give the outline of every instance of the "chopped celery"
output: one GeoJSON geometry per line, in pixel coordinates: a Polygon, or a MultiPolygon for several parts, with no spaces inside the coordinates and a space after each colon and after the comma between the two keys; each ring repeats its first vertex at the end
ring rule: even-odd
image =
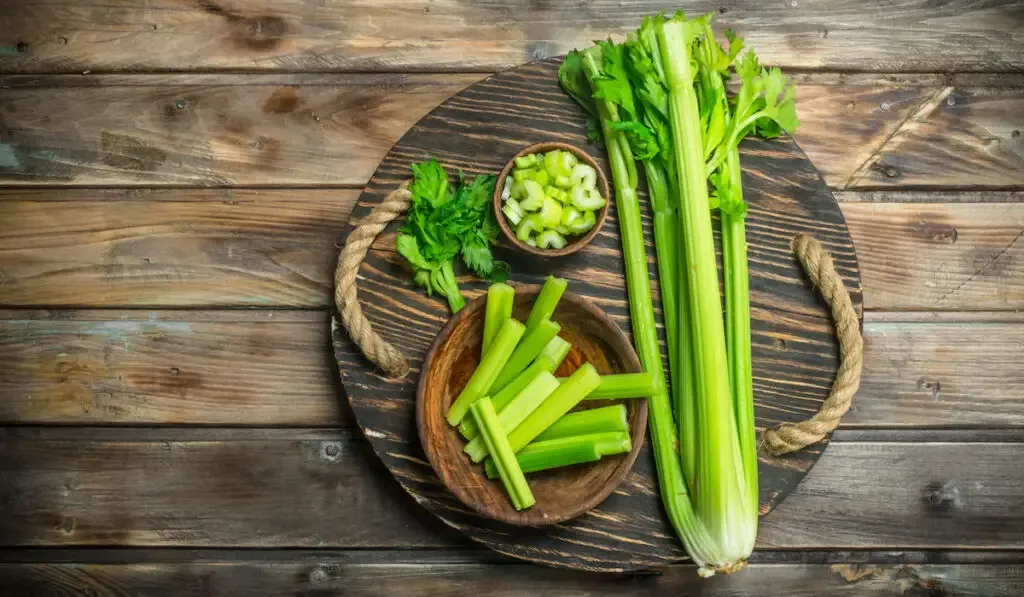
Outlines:
{"type": "Polygon", "coordinates": [[[570,183],[572,187],[580,187],[592,189],[596,188],[597,176],[596,170],[587,164],[579,163],[574,166],[570,175],[570,183]]]}
{"type": "MultiPolygon", "coordinates": [[[[560,384],[550,372],[541,372],[504,407],[498,411],[498,422],[503,433],[507,434],[529,416],[560,384]]],[[[481,462],[488,454],[483,439],[478,435],[465,446],[463,450],[474,462],[481,462]]]]}
{"type": "Polygon", "coordinates": [[[564,237],[572,234],[571,230],[560,224],[555,227],[555,231],[564,237]]]}
{"type": "MultiPolygon", "coordinates": [[[[627,453],[633,448],[627,433],[596,433],[543,441],[535,441],[516,454],[516,460],[523,472],[528,473],[599,460],[603,456],[627,453]]],[[[484,467],[487,477],[493,479],[500,478],[497,466],[489,459],[484,467]]]]}
{"type": "Polygon", "coordinates": [[[570,194],[570,200],[574,206],[581,210],[587,211],[603,208],[606,202],[605,198],[601,196],[599,192],[594,189],[588,189],[581,187],[575,187],[570,194]]]}
{"type": "MultiPolygon", "coordinates": [[[[544,199],[541,209],[539,212],[540,219],[545,228],[552,228],[560,224],[562,208],[560,203],[552,198],[548,197],[544,199]]],[[[540,238],[538,242],[540,245],[540,238]]]]}
{"type": "Polygon", "coordinates": [[[576,234],[581,234],[590,230],[596,223],[596,217],[593,211],[582,211],[582,216],[575,221],[567,225],[567,228],[572,232],[576,234]]]}
{"type": "Polygon", "coordinates": [[[544,155],[544,168],[553,175],[557,175],[559,172],[558,168],[559,156],[562,152],[559,150],[553,150],[544,155]]]}
{"type": "Polygon", "coordinates": [[[534,181],[543,186],[547,185],[551,179],[550,175],[546,170],[540,169],[533,172],[528,178],[534,181]]]}
{"type": "Polygon", "coordinates": [[[531,174],[538,171],[531,169],[514,169],[512,173],[514,181],[518,181],[521,182],[532,178],[531,174]]]}
{"type": "Polygon", "coordinates": [[[556,230],[549,229],[540,233],[537,238],[537,244],[539,248],[546,249],[560,249],[565,247],[567,243],[564,237],[556,230]]]}
{"type": "Polygon", "coordinates": [[[486,393],[515,349],[519,341],[523,337],[526,327],[515,319],[509,319],[502,326],[496,336],[490,348],[483,356],[475,371],[450,408],[446,417],[449,425],[456,426],[462,421],[471,404],[476,401],[486,393]]]}
{"type": "Polygon", "coordinates": [[[533,180],[527,179],[522,181],[528,200],[543,200],[544,196],[543,185],[533,180]]]}
{"type": "Polygon", "coordinates": [[[525,324],[528,333],[538,326],[543,320],[551,319],[559,301],[567,288],[567,284],[566,280],[552,276],[548,276],[537,297],[534,302],[533,306],[525,324]]]}
{"type": "Polygon", "coordinates": [[[538,246],[535,238],[531,236],[524,241],[528,246],[534,247],[538,246]]]}
{"type": "Polygon", "coordinates": [[[537,154],[528,154],[521,156],[517,156],[514,160],[516,168],[530,168],[538,164],[537,154]]]}
{"type": "Polygon", "coordinates": [[[492,457],[496,470],[509,496],[513,506],[517,510],[522,510],[531,506],[536,502],[506,436],[502,431],[498,422],[498,417],[489,398],[485,397],[470,405],[470,411],[479,428],[488,452],[492,457]]]}
{"type": "Polygon", "coordinates": [[[511,206],[506,205],[502,207],[502,212],[506,217],[511,225],[515,226],[519,225],[522,220],[523,216],[521,212],[517,212],[509,207],[511,206]]]}
{"type": "Polygon", "coordinates": [[[564,151],[559,154],[556,166],[556,175],[570,177],[573,169],[578,163],[578,159],[575,154],[570,151],[564,151]]]}
{"type": "Polygon", "coordinates": [[[569,195],[567,191],[554,186],[549,185],[544,187],[544,191],[547,196],[555,199],[562,203],[567,203],[569,200],[569,195]]]}
{"type": "Polygon", "coordinates": [[[504,283],[495,283],[488,288],[485,315],[485,322],[483,335],[482,354],[487,352],[498,332],[505,322],[511,319],[514,297],[514,288],[504,283]]]}
{"type": "Polygon", "coordinates": [[[525,212],[535,212],[542,208],[544,200],[547,198],[542,195],[538,196],[528,196],[522,199],[519,204],[521,209],[525,212]]]}
{"type": "Polygon", "coordinates": [[[531,217],[525,217],[517,224],[516,233],[517,239],[524,242],[529,242],[531,233],[539,231],[540,227],[535,219],[531,217]]]}
{"type": "Polygon", "coordinates": [[[492,395],[498,392],[520,374],[544,349],[549,342],[555,337],[561,329],[560,324],[547,319],[532,328],[528,327],[519,344],[507,359],[499,374],[495,378],[484,394],[492,395]]]}
{"type": "Polygon", "coordinates": [[[521,181],[515,181],[510,185],[509,190],[509,194],[511,199],[520,200],[526,197],[526,191],[524,183],[521,181]]]}
{"type": "Polygon", "coordinates": [[[567,229],[583,216],[583,212],[573,206],[569,205],[563,208],[561,221],[561,225],[566,227],[567,229]]]}
{"type": "Polygon", "coordinates": [[[586,362],[563,383],[535,410],[509,434],[508,439],[513,451],[518,452],[530,442],[575,406],[600,384],[600,377],[593,365],[586,362]]]}
{"type": "Polygon", "coordinates": [[[618,404],[603,407],[571,412],[559,419],[536,438],[534,442],[587,434],[613,432],[628,433],[629,427],[626,405],[618,404]]]}
{"type": "Polygon", "coordinates": [[[559,175],[554,178],[554,182],[555,186],[565,189],[572,189],[573,187],[570,177],[565,175],[559,175]]]}
{"type": "MultiPolygon", "coordinates": [[[[535,378],[542,372],[553,373],[558,365],[551,357],[542,352],[529,366],[513,380],[507,384],[498,392],[491,396],[492,403],[499,412],[510,402],[535,378]]],[[[470,440],[477,436],[478,430],[471,418],[465,418],[459,426],[459,430],[465,439],[470,440]]]]}

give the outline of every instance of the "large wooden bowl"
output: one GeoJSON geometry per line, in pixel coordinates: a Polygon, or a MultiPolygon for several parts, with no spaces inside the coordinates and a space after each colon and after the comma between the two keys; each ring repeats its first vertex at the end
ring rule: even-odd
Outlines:
{"type": "MultiPolygon", "coordinates": [[[[604,457],[599,461],[530,474],[527,478],[537,504],[519,513],[512,507],[500,481],[487,479],[482,464],[473,464],[462,450],[466,443],[457,430],[447,425],[445,415],[455,398],[468,381],[479,362],[486,303],[485,295],[472,301],[444,326],[428,352],[417,389],[417,424],[423,449],[431,465],[449,491],[467,506],[492,519],[521,526],[545,526],[569,520],[597,506],[616,488],[631,468],[644,440],[647,415],[646,399],[625,400],[633,445],[629,454],[604,457]]],[[[560,335],[574,346],[555,374],[561,376],[569,375],[585,362],[590,362],[600,374],[641,372],[641,368],[635,352],[620,328],[591,302],[571,292],[565,292],[552,318],[562,326],[560,335]]],[[[540,285],[517,285],[513,316],[524,322],[540,289],[540,285]]],[[[576,410],[613,404],[618,401],[581,402],[576,410]]]]}

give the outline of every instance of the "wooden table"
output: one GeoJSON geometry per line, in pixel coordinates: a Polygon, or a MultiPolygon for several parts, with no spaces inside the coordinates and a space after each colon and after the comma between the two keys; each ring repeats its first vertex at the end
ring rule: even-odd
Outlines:
{"type": "Polygon", "coordinates": [[[348,212],[379,159],[410,125],[449,95],[497,69],[561,53],[608,32],[625,33],[644,15],[675,5],[652,2],[424,1],[115,0],[0,0],[0,438],[0,593],[102,595],[471,595],[664,593],[751,594],[1021,595],[1024,591],[1024,142],[1024,7],[1021,1],[742,0],[687,4],[689,11],[711,11],[797,80],[801,128],[796,137],[838,197],[858,249],[864,289],[866,357],[862,390],[813,473],[763,522],[753,563],[740,575],[699,583],[689,565],[631,577],[594,576],[518,564],[474,546],[421,511],[376,461],[352,422],[328,348],[332,269],[348,212]]]}

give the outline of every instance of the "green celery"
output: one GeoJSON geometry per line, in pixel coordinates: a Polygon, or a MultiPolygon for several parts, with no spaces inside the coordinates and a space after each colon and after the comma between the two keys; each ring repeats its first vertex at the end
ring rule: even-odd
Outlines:
{"type": "Polygon", "coordinates": [[[488,390],[499,373],[503,364],[509,359],[525,330],[525,326],[514,319],[508,319],[500,329],[490,349],[485,353],[473,374],[450,408],[446,416],[449,425],[456,426],[463,420],[471,404],[486,394],[488,390]]]}
{"type": "Polygon", "coordinates": [[[629,433],[629,425],[626,405],[619,404],[571,412],[560,418],[547,429],[535,438],[533,442],[543,441],[578,435],[610,432],[629,433]]]}
{"type": "Polygon", "coordinates": [[[526,327],[527,333],[531,332],[545,320],[551,319],[559,301],[567,286],[566,280],[552,276],[549,276],[546,280],[534,303],[526,322],[526,327]]]}
{"type": "Polygon", "coordinates": [[[535,504],[535,499],[506,436],[502,431],[498,422],[498,417],[489,398],[485,397],[473,403],[470,407],[470,411],[479,428],[488,452],[491,456],[499,476],[514,508],[518,511],[528,508],[535,504]]]}
{"type": "Polygon", "coordinates": [[[482,355],[489,348],[502,325],[511,318],[514,299],[514,288],[504,283],[495,283],[488,288],[485,315],[485,322],[483,336],[482,355]]]}
{"type": "Polygon", "coordinates": [[[572,348],[571,344],[563,338],[556,336],[547,344],[541,353],[541,356],[546,356],[552,360],[555,365],[553,371],[557,368],[568,355],[572,348]]]}
{"type": "Polygon", "coordinates": [[[653,376],[647,373],[631,373],[627,374],[616,374],[602,375],[600,385],[587,398],[588,400],[609,399],[648,398],[658,390],[658,385],[653,376]]]}
{"type": "MultiPolygon", "coordinates": [[[[510,402],[532,381],[542,372],[553,373],[558,365],[547,355],[541,354],[532,364],[498,392],[491,397],[492,403],[495,408],[499,412],[510,402]]],[[[459,431],[466,440],[472,440],[477,436],[478,430],[472,419],[467,417],[459,424],[459,431]]]]}
{"type": "MultiPolygon", "coordinates": [[[[515,455],[522,472],[528,473],[557,468],[588,462],[596,461],[605,456],[627,453],[633,448],[627,433],[601,433],[567,437],[545,441],[533,441],[515,455]]],[[[484,468],[489,479],[499,478],[498,470],[492,459],[488,459],[484,468]]]]}
{"type": "Polygon", "coordinates": [[[541,354],[550,341],[559,333],[561,327],[558,323],[545,319],[532,329],[528,328],[521,341],[507,360],[501,370],[485,393],[492,395],[498,392],[529,366],[537,356],[541,354]]]}
{"type": "Polygon", "coordinates": [[[564,382],[557,387],[545,401],[524,420],[509,433],[509,443],[515,453],[520,450],[573,408],[585,397],[599,385],[600,377],[591,363],[585,363],[564,382]]]}
{"type": "MultiPolygon", "coordinates": [[[[559,385],[556,379],[550,372],[541,372],[520,391],[511,401],[498,411],[498,421],[504,433],[508,434],[542,404],[559,385]]],[[[487,451],[482,438],[478,435],[464,447],[464,452],[469,455],[473,462],[479,462],[487,456],[487,451]]]]}

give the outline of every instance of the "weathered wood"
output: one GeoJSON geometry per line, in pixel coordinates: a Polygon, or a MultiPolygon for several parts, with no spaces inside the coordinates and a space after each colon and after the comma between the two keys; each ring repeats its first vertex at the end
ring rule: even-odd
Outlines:
{"type": "Polygon", "coordinates": [[[952,310],[1021,309],[1024,300],[1024,203],[968,204],[905,204],[849,203],[841,207],[855,243],[865,289],[865,308],[897,310],[952,310]]]}
{"type": "Polygon", "coordinates": [[[349,191],[285,191],[233,190],[140,192],[120,190],[91,190],[59,192],[0,192],[0,302],[11,305],[165,305],[328,306],[331,301],[336,252],[354,197],[349,191]],[[64,200],[58,205],[45,201],[10,200],[40,194],[64,200]]]}
{"type": "Polygon", "coordinates": [[[258,316],[224,321],[201,321],[192,313],[121,313],[122,318],[89,320],[73,314],[47,314],[45,319],[3,319],[0,323],[0,417],[7,423],[86,423],[339,426],[351,424],[350,407],[336,387],[334,365],[327,351],[329,317],[322,313],[308,314],[303,322],[279,323],[279,311],[262,311],[258,316]]]}
{"type": "MultiPolygon", "coordinates": [[[[363,185],[388,148],[419,118],[451,94],[480,79],[482,75],[311,75],[226,75],[222,78],[205,75],[50,77],[4,77],[0,116],[0,181],[10,184],[82,185],[363,185]]],[[[839,188],[964,187],[1021,187],[1024,158],[1024,96],[1018,87],[966,87],[931,76],[870,76],[814,74],[798,76],[797,97],[801,125],[795,138],[831,186],[839,188]]]]}
{"type": "MultiPolygon", "coordinates": [[[[351,412],[335,378],[334,365],[322,349],[328,345],[327,314],[320,312],[256,311],[116,311],[0,311],[0,406],[0,424],[135,424],[352,426],[351,412]]],[[[1016,389],[1024,385],[1024,371],[1017,357],[1024,342],[1024,319],[995,322],[1003,313],[989,313],[983,321],[960,314],[931,314],[924,321],[906,314],[868,312],[865,316],[866,363],[861,389],[843,423],[844,427],[1024,426],[1024,405],[1016,389]]],[[[798,368],[800,353],[816,350],[814,345],[795,342],[795,334],[777,330],[755,330],[754,343],[771,357],[755,362],[757,395],[770,389],[773,370],[798,368]]]]}
{"type": "MultiPolygon", "coordinates": [[[[347,432],[321,432],[307,439],[233,439],[180,441],[158,436],[144,440],[150,430],[89,432],[94,439],[88,440],[81,431],[55,429],[7,430],[0,445],[0,498],[7,513],[0,521],[0,535],[5,546],[49,545],[53,546],[310,547],[448,547],[462,544],[462,539],[441,528],[383,475],[363,441],[347,432]]],[[[1018,506],[1024,498],[1024,443],[892,443],[834,442],[810,474],[777,510],[761,520],[760,548],[934,549],[963,547],[994,549],[1024,549],[1024,514],[1018,506]]],[[[607,552],[591,565],[609,567],[620,556],[607,552]]],[[[428,464],[419,462],[411,474],[433,477],[428,464]]],[[[650,485],[634,474],[625,487],[650,485]]],[[[660,516],[644,525],[664,526],[660,516]]],[[[667,528],[664,543],[675,544],[667,528]]],[[[612,531],[631,535],[630,528],[612,531]]]]}
{"type": "MultiPolygon", "coordinates": [[[[854,248],[837,205],[812,164],[788,136],[771,141],[748,139],[743,145],[745,198],[751,206],[746,218],[752,328],[761,333],[785,333],[794,347],[786,357],[790,367],[771,361],[771,345],[754,344],[753,357],[761,368],[754,372],[757,422],[765,426],[805,418],[818,410],[834,378],[838,351],[825,302],[807,286],[805,275],[792,254],[790,242],[796,233],[812,232],[827,247],[859,313],[861,294],[854,248]]],[[[666,540],[664,528],[650,524],[664,515],[661,500],[639,484],[624,482],[602,505],[603,516],[588,515],[523,535],[514,525],[485,518],[447,492],[438,490],[437,478],[420,474],[413,462],[424,457],[413,424],[417,412],[416,375],[388,381],[375,372],[342,330],[334,330],[334,347],[346,392],[356,418],[378,455],[404,488],[436,516],[480,542],[506,554],[551,565],[587,569],[633,570],[664,562],[678,545],[666,540]]],[[[603,151],[588,141],[584,113],[558,86],[556,59],[521,66],[475,84],[453,96],[421,120],[387,153],[353,211],[353,219],[367,216],[408,173],[410,163],[432,154],[449,170],[477,173],[498,170],[527,144],[558,141],[581,147],[602,163],[603,151]]],[[[379,237],[360,268],[364,312],[380,335],[403,351],[415,373],[422,369],[427,348],[447,316],[447,310],[426,298],[421,289],[410,282],[408,268],[394,250],[395,225],[379,237]]],[[[600,307],[626,331],[631,328],[617,218],[611,217],[598,236],[579,252],[550,263],[510,251],[505,255],[520,282],[540,284],[549,273],[568,279],[571,290],[600,307]]],[[[793,455],[783,462],[768,458],[760,463],[760,511],[767,514],[799,481],[822,453],[818,446],[793,455]]],[[[649,460],[641,454],[629,478],[652,478],[649,460]]],[[[646,200],[642,217],[648,246],[653,243],[646,200]]],[[[648,276],[657,280],[652,248],[647,249],[648,276]]],[[[467,282],[462,290],[481,293],[484,282],[467,282]]]]}
{"type": "Polygon", "coordinates": [[[400,552],[384,552],[390,560],[364,564],[350,561],[345,554],[289,554],[285,551],[272,560],[252,558],[244,552],[229,560],[138,563],[0,563],[0,591],[31,595],[89,594],[98,597],[134,595],[194,596],[197,591],[236,595],[304,595],[358,597],[437,595],[473,597],[484,594],[499,597],[535,594],[565,597],[589,597],[641,593],[654,596],[699,594],[710,597],[761,594],[767,586],[775,594],[797,597],[883,595],[910,597],[923,594],[992,597],[1010,597],[1024,593],[1024,567],[1018,563],[1009,565],[953,564],[749,564],[740,575],[699,579],[694,566],[672,565],[649,575],[599,575],[537,567],[523,564],[433,561],[420,555],[419,562],[400,552]]]}
{"type": "MultiPolygon", "coordinates": [[[[335,251],[359,192],[339,189],[275,190],[233,189],[22,189],[0,191],[0,294],[0,304],[43,306],[58,304],[91,307],[132,306],[198,306],[330,307],[335,251]]],[[[1024,243],[1018,237],[1024,230],[1024,199],[1019,193],[877,192],[840,192],[841,207],[858,252],[866,309],[1016,310],[1024,308],[1024,243]]]]}
{"type": "MultiPolygon", "coordinates": [[[[22,72],[71,72],[87,70],[183,70],[199,68],[278,70],[402,70],[497,69],[561,53],[610,34],[619,36],[638,27],[641,17],[667,9],[664,4],[647,0],[627,3],[599,0],[584,3],[492,2],[457,1],[441,5],[422,0],[392,4],[381,0],[326,3],[307,0],[282,6],[263,0],[200,0],[193,2],[163,0],[141,4],[126,1],[33,3],[6,0],[0,4],[5,20],[0,70],[22,72]]],[[[937,4],[921,0],[908,0],[897,5],[877,0],[851,5],[840,0],[806,3],[767,4],[751,0],[691,3],[684,6],[690,14],[715,11],[719,29],[732,28],[749,41],[766,62],[806,68],[879,69],[914,71],[1006,71],[1024,68],[1024,39],[1019,35],[1024,7],[1018,2],[955,0],[937,4]]]]}

